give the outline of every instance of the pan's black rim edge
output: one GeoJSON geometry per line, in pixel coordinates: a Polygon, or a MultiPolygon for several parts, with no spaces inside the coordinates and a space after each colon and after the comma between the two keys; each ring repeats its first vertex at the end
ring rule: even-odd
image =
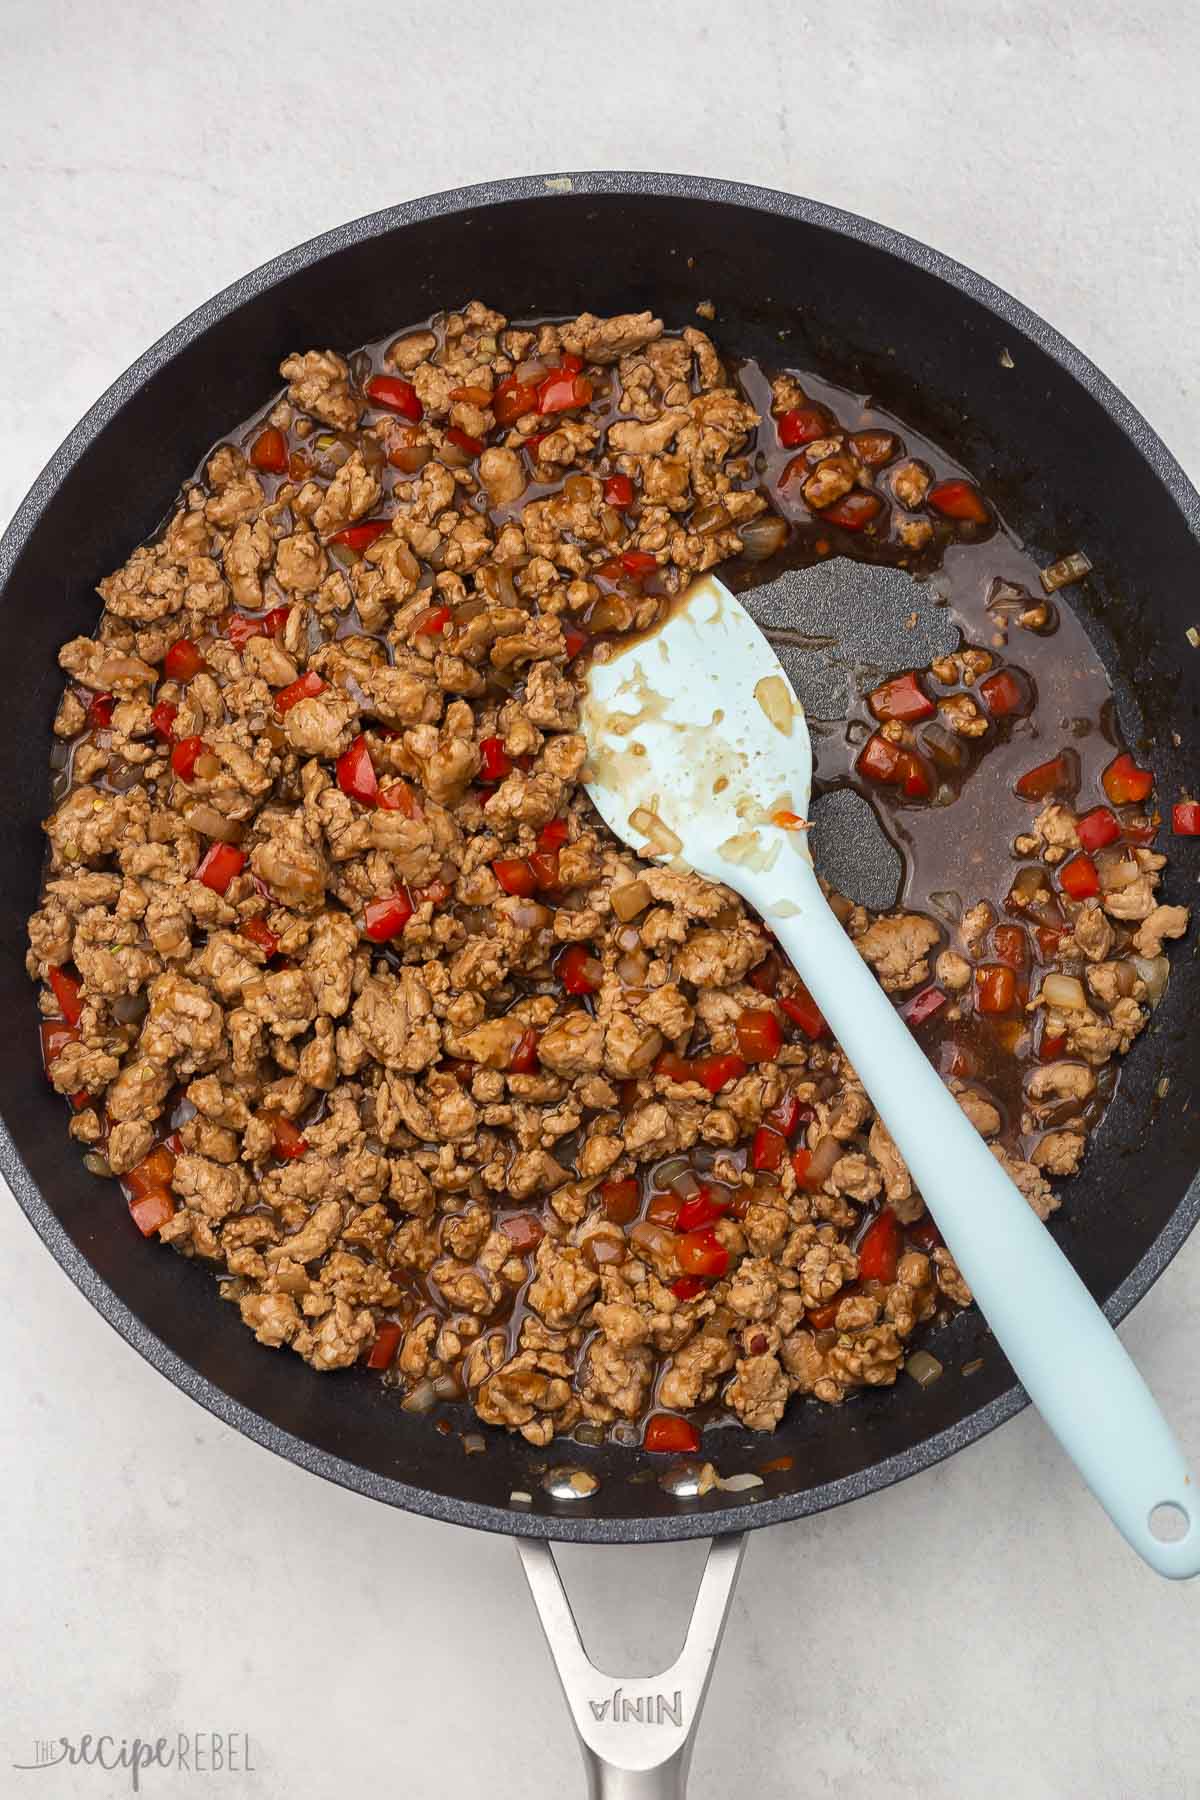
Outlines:
{"type": "MultiPolygon", "coordinates": [[[[0,541],[0,589],[5,584],[43,508],[91,443],[133,391],[228,312],[282,279],[353,243],[443,215],[555,195],[649,195],[741,206],[796,219],[858,240],[929,273],[977,302],[1052,358],[1101,404],[1154,470],[1200,542],[1200,497],[1162,440],[1122,392],[1079,350],[1021,302],[965,266],[920,242],[855,214],[777,190],[702,176],[631,172],[568,173],[524,176],[426,196],[354,220],[280,254],[224,289],[180,321],[113,382],[63,441],[34,481],[0,541]]],[[[219,1420],[302,1468],[358,1493],[427,1517],[495,1532],[572,1541],[650,1543],[701,1537],[793,1520],[846,1503],[918,1473],[988,1434],[1029,1404],[1022,1387],[1014,1385],[956,1425],[854,1475],[808,1490],[725,1507],[630,1519],[547,1513],[468,1502],[411,1486],[315,1448],[232,1398],[182,1360],[119,1299],[67,1234],[30,1175],[5,1125],[0,1119],[0,1170],[40,1239],[90,1303],[145,1360],[219,1420]]],[[[1199,1174],[1155,1242],[1107,1302],[1104,1311],[1115,1326],[1141,1299],[1181,1248],[1200,1216],[1199,1174]]]]}

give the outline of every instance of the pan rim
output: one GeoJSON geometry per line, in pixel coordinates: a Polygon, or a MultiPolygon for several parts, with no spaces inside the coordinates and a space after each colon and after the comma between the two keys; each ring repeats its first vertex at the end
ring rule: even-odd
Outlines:
{"type": "MultiPolygon", "coordinates": [[[[281,253],[216,293],[155,342],[106,389],[54,451],[17,508],[0,542],[0,591],[4,588],[46,505],[130,395],[233,310],[282,281],[349,246],[433,219],[533,199],[546,201],[580,195],[697,200],[769,213],[846,236],[917,268],[986,308],[1050,357],[1097,401],[1132,442],[1175,502],[1193,538],[1200,542],[1200,496],[1158,435],[1122,392],[1079,350],[1031,309],[963,264],[902,233],[852,213],[779,190],[704,176],[632,171],[585,171],[521,176],[436,193],[362,216],[281,253]]],[[[0,1169],[35,1232],[76,1286],[115,1330],[178,1389],[254,1442],[345,1488],[423,1516],[494,1532],[569,1541],[625,1543],[671,1541],[779,1523],[827,1510],[909,1477],[985,1436],[1029,1404],[1018,1383],[943,1431],[838,1481],[749,1503],[642,1518],[525,1511],[456,1498],[382,1475],[323,1450],[276,1425],[196,1371],[136,1316],[70,1238],[34,1181],[0,1117],[0,1169]]],[[[1103,1308],[1114,1326],[1141,1299],[1177,1253],[1200,1217],[1200,1176],[1196,1174],[1167,1224],[1103,1308]]]]}

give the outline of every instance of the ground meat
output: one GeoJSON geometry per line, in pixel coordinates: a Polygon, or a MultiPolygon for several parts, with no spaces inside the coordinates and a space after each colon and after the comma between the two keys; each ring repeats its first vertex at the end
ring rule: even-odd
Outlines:
{"type": "MultiPolygon", "coordinates": [[[[730,888],[638,856],[610,835],[586,798],[581,645],[651,626],[691,575],[741,551],[763,509],[804,498],[798,530],[842,540],[869,491],[887,501],[861,543],[930,568],[950,541],[966,557],[987,552],[929,509],[930,468],[886,434],[832,414],[783,477],[784,413],[811,405],[796,375],[776,378],[767,422],[705,332],[669,333],[649,311],[517,328],[477,300],[366,354],[310,348],[281,363],[287,393],[207,457],[163,530],[98,583],[104,611],[93,635],[66,643],[54,734],[69,757],[45,828],[51,860],[26,959],[40,992],[48,1076],[72,1104],[71,1135],[142,1196],[163,1242],[212,1269],[261,1346],[291,1349],[323,1373],[370,1361],[393,1389],[464,1393],[482,1421],[542,1445],[582,1423],[619,1435],[649,1410],[714,1406],[752,1430],[773,1430],[793,1394],[838,1404],[856,1389],[893,1383],[914,1332],[971,1296],[947,1251],[923,1252],[924,1203],[870,1099],[762,924],[730,888]],[[862,1280],[855,1244],[885,1205],[905,1231],[894,1281],[862,1280]],[[364,393],[381,366],[410,385],[423,417],[404,420],[364,393]],[[778,1052],[752,1062],[742,1015],[751,1008],[779,1024],[778,1052]],[[499,424],[501,386],[536,362],[520,416],[499,424]],[[575,384],[566,411],[539,411],[545,381],[575,384]],[[285,437],[286,470],[255,448],[266,426],[285,437]],[[824,1179],[808,1184],[802,1153],[820,1156],[824,1179]],[[693,1252],[710,1271],[681,1281],[693,1252]]],[[[1131,883],[1078,906],[1052,871],[1080,846],[1077,813],[1060,798],[1037,804],[1014,849],[1042,874],[992,902],[931,896],[955,943],[925,914],[833,902],[858,950],[936,1057],[959,1103],[1041,1218],[1059,1204],[1048,1180],[1076,1169],[1105,1084],[1095,1072],[1147,1023],[1148,981],[1132,966],[1187,930],[1187,909],[1158,900],[1162,856],[1130,841],[1131,883]],[[1031,982],[1000,1021],[982,1019],[980,962],[1012,963],[1031,982]],[[1086,974],[1087,1008],[1056,1011],[1035,985],[1050,962],[1086,974]]],[[[966,641],[921,677],[970,768],[997,740],[985,677],[998,656],[966,641]]],[[[895,800],[906,807],[938,740],[863,700],[884,743],[917,758],[895,800]]]]}
{"type": "Polygon", "coordinates": [[[857,949],[876,971],[885,992],[903,992],[925,980],[929,973],[928,954],[940,938],[940,932],[931,920],[915,914],[899,914],[875,920],[857,939],[857,949]]]}

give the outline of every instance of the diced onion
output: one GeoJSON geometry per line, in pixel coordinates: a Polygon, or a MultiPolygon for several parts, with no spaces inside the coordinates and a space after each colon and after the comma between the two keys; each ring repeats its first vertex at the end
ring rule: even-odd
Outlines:
{"type": "Polygon", "coordinates": [[[765,561],[784,547],[790,527],[783,518],[774,514],[765,514],[738,527],[743,546],[743,556],[750,561],[765,561]]]}
{"type": "Polygon", "coordinates": [[[690,530],[704,536],[722,528],[730,523],[730,515],[727,508],[721,502],[711,502],[695,510],[689,522],[690,530]]]}
{"type": "Polygon", "coordinates": [[[1156,1006],[1162,999],[1168,983],[1170,966],[1168,959],[1164,954],[1153,958],[1135,957],[1133,961],[1138,974],[1147,987],[1147,999],[1152,1006],[1156,1006]]]}
{"type": "Polygon", "coordinates": [[[390,462],[402,473],[415,474],[425,467],[432,455],[432,449],[430,445],[400,446],[390,453],[390,462]]]}
{"type": "Polygon", "coordinates": [[[943,1365],[930,1353],[924,1350],[916,1350],[905,1360],[905,1370],[921,1387],[928,1388],[941,1377],[944,1372],[943,1365]]]}
{"type": "Polygon", "coordinates": [[[1073,552],[1040,572],[1040,578],[1045,591],[1049,593],[1082,579],[1092,570],[1092,564],[1083,552],[1073,552]]]}
{"type": "Polygon", "coordinates": [[[616,969],[618,977],[626,987],[638,986],[644,983],[648,970],[648,961],[644,952],[638,951],[624,954],[617,960],[616,969]]]}
{"type": "Polygon", "coordinates": [[[460,1396],[461,1390],[457,1377],[449,1372],[436,1378],[433,1383],[435,1396],[442,1400],[451,1400],[460,1396]]]}
{"type": "Polygon", "coordinates": [[[1098,860],[1098,871],[1101,887],[1108,892],[1119,891],[1131,885],[1139,879],[1142,871],[1136,861],[1123,855],[1119,855],[1108,859],[1102,858],[1098,860]]]}
{"type": "Polygon", "coordinates": [[[1086,1010],[1087,1003],[1083,985],[1077,978],[1052,972],[1044,977],[1039,995],[1050,1005],[1061,1010],[1086,1010]]]}
{"type": "Polygon", "coordinates": [[[436,1396],[433,1382],[425,1378],[400,1402],[403,1411],[420,1414],[429,1411],[435,1402],[436,1396]]]}
{"type": "Polygon", "coordinates": [[[484,1437],[479,1433],[472,1432],[464,1434],[461,1440],[464,1451],[468,1455],[486,1452],[486,1443],[484,1437]]]}
{"type": "Polygon", "coordinates": [[[604,1442],[604,1427],[594,1421],[585,1421],[576,1428],[574,1435],[576,1441],[589,1445],[598,1446],[604,1442]]]}
{"type": "Polygon", "coordinates": [[[106,1158],[95,1152],[88,1152],[83,1159],[84,1166],[92,1175],[102,1178],[112,1178],[113,1171],[106,1158]]]}
{"type": "Polygon", "coordinates": [[[673,1172],[668,1184],[672,1192],[682,1200],[687,1200],[699,1193],[701,1185],[693,1168],[686,1164],[682,1169],[673,1172]]]}
{"type": "Polygon", "coordinates": [[[744,1492],[764,1485],[762,1477],[750,1471],[744,1471],[725,1478],[718,1478],[716,1486],[724,1492],[744,1492]]]}
{"type": "Polygon", "coordinates": [[[845,1147],[841,1141],[830,1133],[820,1140],[814,1151],[805,1176],[806,1185],[818,1185],[827,1178],[845,1151],[845,1147]]]}
{"type": "Polygon", "coordinates": [[[628,822],[633,829],[643,834],[658,854],[676,856],[683,849],[682,841],[665,823],[658,815],[645,806],[639,806],[630,813],[628,822]]]}
{"type": "Polygon", "coordinates": [[[213,839],[230,844],[240,843],[245,835],[245,826],[222,815],[216,808],[202,800],[189,807],[186,812],[187,823],[194,829],[213,839]]]}
{"type": "Polygon", "coordinates": [[[612,891],[610,895],[610,902],[612,910],[618,919],[625,923],[633,919],[649,905],[652,899],[651,889],[644,880],[638,879],[612,891]]]}

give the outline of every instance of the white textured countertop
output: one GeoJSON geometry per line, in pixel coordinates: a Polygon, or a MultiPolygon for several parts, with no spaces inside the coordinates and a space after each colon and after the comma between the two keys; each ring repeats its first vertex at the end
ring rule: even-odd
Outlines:
{"type": "MultiPolygon", "coordinates": [[[[800,191],[891,223],[979,268],[1028,302],[1087,350],[1145,412],[1195,478],[1200,477],[1197,260],[1200,14],[1183,7],[859,0],[852,10],[787,3],[561,6],[546,14],[470,8],[465,26],[429,7],[211,2],[202,8],[10,0],[4,9],[0,337],[5,347],[6,421],[0,440],[0,520],[63,435],[112,377],[184,313],[254,264],[349,217],[437,188],[539,169],[628,167],[715,173],[800,191]]],[[[86,1769],[16,1773],[44,1736],[249,1732],[252,1774],[145,1774],[150,1797],[394,1795],[403,1800],[583,1792],[566,1716],[510,1544],[404,1516],[316,1481],[219,1426],[121,1343],[60,1273],[13,1206],[0,1208],[6,1298],[0,1317],[6,1517],[0,1581],[0,1794],[68,1800],[128,1792],[127,1777],[86,1769]]],[[[1156,1581],[1118,1540],[1029,1414],[940,1468],[831,1516],[753,1536],[699,1740],[691,1790],[698,1796],[896,1796],[898,1800],[1145,1800],[1200,1792],[1200,1724],[1195,1703],[1200,1593],[1156,1581]]],[[[599,1658],[632,1671],[666,1658],[702,1554],[701,1550],[566,1552],[563,1561],[599,1658]]],[[[1200,1242],[1185,1250],[1123,1331],[1194,1459],[1200,1458],[1200,1242]]]]}

